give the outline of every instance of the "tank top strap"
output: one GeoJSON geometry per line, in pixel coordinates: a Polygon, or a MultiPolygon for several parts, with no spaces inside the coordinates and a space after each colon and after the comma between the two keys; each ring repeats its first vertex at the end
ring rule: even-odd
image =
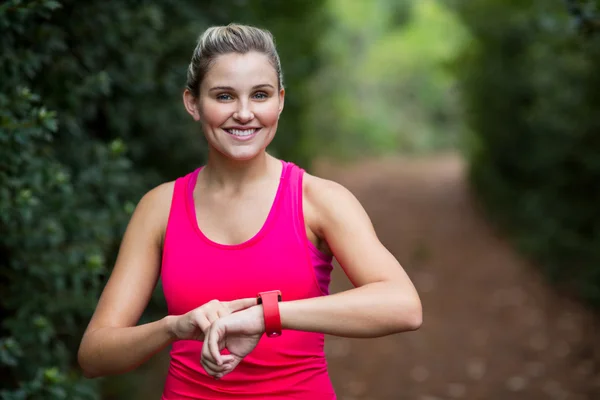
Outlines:
{"type": "Polygon", "coordinates": [[[286,210],[290,215],[285,219],[293,221],[293,225],[296,236],[300,240],[302,244],[305,244],[305,233],[304,220],[302,206],[302,183],[304,170],[298,166],[290,162],[286,162],[287,188],[286,210]]]}
{"type": "Polygon", "coordinates": [[[164,263],[167,253],[171,247],[170,244],[171,240],[177,240],[177,237],[186,232],[190,232],[188,212],[186,205],[186,190],[190,180],[198,174],[200,167],[184,176],[180,177],[175,180],[172,197],[168,220],[165,230],[163,244],[163,254],[162,259],[164,263]]]}
{"type": "Polygon", "coordinates": [[[291,195],[295,202],[297,202],[299,198],[301,199],[302,180],[304,172],[302,168],[290,162],[286,162],[287,173],[289,182],[291,195]]]}
{"type": "Polygon", "coordinates": [[[322,295],[329,294],[330,275],[333,268],[332,264],[333,256],[322,253],[308,238],[305,223],[303,205],[303,180],[305,176],[305,169],[288,162],[290,171],[289,176],[289,202],[288,209],[290,211],[293,222],[294,232],[305,252],[308,263],[313,271],[316,284],[319,288],[322,295]]]}

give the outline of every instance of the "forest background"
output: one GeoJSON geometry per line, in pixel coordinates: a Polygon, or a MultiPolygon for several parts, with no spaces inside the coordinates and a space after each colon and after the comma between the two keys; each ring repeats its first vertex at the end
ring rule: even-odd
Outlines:
{"type": "MultiPolygon", "coordinates": [[[[102,1],[7,0],[0,4],[0,306],[0,400],[35,399],[98,399],[115,392],[114,379],[90,381],[81,377],[75,358],[79,341],[111,269],[121,237],[135,204],[146,191],[162,182],[176,178],[203,163],[207,152],[198,127],[186,116],[180,100],[187,67],[197,37],[207,26],[237,22],[257,25],[273,31],[282,60],[287,90],[286,107],[271,153],[310,169],[312,161],[323,157],[349,163],[366,158],[459,151],[469,165],[469,182],[486,215],[523,255],[533,260],[559,291],[567,291],[592,310],[600,306],[600,122],[600,71],[599,1],[411,0],[295,0],[179,1],[167,0],[106,2],[102,1]]],[[[154,319],[166,312],[159,286],[143,320],[154,319]]]]}

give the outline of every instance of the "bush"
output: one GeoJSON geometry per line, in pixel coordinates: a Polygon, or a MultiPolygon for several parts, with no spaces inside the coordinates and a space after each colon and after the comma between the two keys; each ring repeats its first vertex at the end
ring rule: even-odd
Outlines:
{"type": "Polygon", "coordinates": [[[288,88],[290,95],[282,125],[284,130],[273,149],[288,160],[305,160],[298,120],[305,102],[300,84],[317,65],[311,57],[313,41],[319,33],[318,1],[308,4],[295,0],[269,7],[268,1],[238,2],[227,11],[215,1],[180,1],[158,0],[154,2],[58,1],[46,0],[27,2],[8,0],[0,4],[0,233],[0,310],[3,316],[0,327],[0,399],[99,399],[97,381],[83,380],[75,363],[77,347],[112,265],[123,230],[137,201],[145,191],[158,183],[182,175],[203,162],[203,146],[198,128],[190,122],[180,103],[186,68],[198,34],[209,24],[226,23],[237,16],[248,15],[242,22],[271,24],[280,44],[285,72],[289,73],[288,88]],[[303,31],[302,36],[290,28],[303,31]]]}
{"type": "Polygon", "coordinates": [[[59,64],[52,64],[56,54],[69,50],[64,31],[49,21],[59,4],[48,1],[26,7],[11,3],[3,5],[0,21],[3,30],[0,69],[2,77],[0,101],[0,229],[3,233],[1,245],[1,307],[4,316],[0,332],[1,399],[96,398],[93,387],[73,374],[73,357],[83,326],[95,304],[102,279],[107,270],[106,256],[126,218],[125,199],[132,196],[127,181],[136,179],[128,162],[122,155],[123,142],[104,143],[88,133],[85,127],[96,109],[95,105],[105,94],[101,71],[92,72],[83,68],[71,58],[63,58],[59,64]],[[50,95],[45,86],[61,84],[52,80],[63,71],[70,79],[64,82],[64,89],[50,95]]]}
{"type": "MultiPolygon", "coordinates": [[[[534,258],[551,279],[596,306],[600,306],[600,181],[600,74],[600,35],[589,30],[590,24],[580,24],[568,13],[564,2],[479,0],[461,3],[456,7],[475,38],[457,65],[472,134],[468,142],[471,181],[490,217],[501,226],[524,252],[534,258]],[[579,26],[587,26],[584,33],[579,26]]],[[[586,4],[588,15],[598,9],[599,2],[586,4]]]]}

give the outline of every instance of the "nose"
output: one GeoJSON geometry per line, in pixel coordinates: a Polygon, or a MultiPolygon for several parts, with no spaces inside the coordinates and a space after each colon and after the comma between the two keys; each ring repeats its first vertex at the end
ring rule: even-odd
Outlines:
{"type": "Polygon", "coordinates": [[[254,119],[254,115],[248,103],[248,102],[243,101],[239,103],[238,108],[232,117],[236,120],[242,123],[246,123],[254,119]]]}

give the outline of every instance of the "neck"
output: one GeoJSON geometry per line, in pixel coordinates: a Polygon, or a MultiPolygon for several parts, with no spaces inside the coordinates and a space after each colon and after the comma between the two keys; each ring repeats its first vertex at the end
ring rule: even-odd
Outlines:
{"type": "Polygon", "coordinates": [[[235,189],[262,178],[270,174],[274,169],[277,160],[264,151],[254,158],[242,161],[232,160],[214,149],[210,149],[206,166],[203,169],[204,180],[207,185],[212,186],[235,189]]]}

